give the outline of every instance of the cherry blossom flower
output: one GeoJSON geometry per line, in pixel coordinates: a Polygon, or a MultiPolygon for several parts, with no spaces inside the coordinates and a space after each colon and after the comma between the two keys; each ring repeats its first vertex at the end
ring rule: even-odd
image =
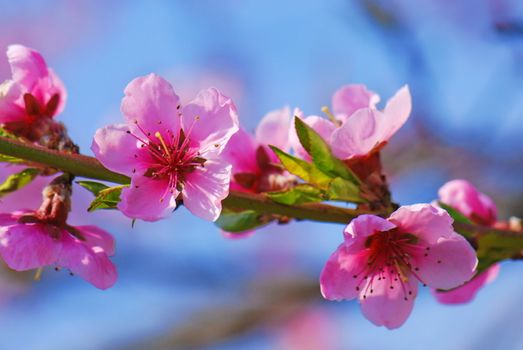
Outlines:
{"type": "MultiPolygon", "coordinates": [[[[491,198],[480,192],[468,181],[458,179],[447,182],[438,190],[439,200],[443,203],[452,207],[476,223],[485,226],[492,226],[496,225],[497,219],[497,209],[491,198]]],[[[441,291],[433,290],[433,294],[439,302],[446,304],[457,304],[470,302],[483,286],[495,280],[499,272],[500,268],[499,264],[494,264],[489,268],[476,276],[464,285],[449,291],[441,291]]]]}
{"type": "MultiPolygon", "coordinates": [[[[302,119],[322,136],[331,146],[334,154],[341,159],[350,159],[368,156],[375,152],[379,151],[407,120],[411,111],[411,98],[408,86],[404,86],[396,92],[394,96],[387,101],[385,108],[381,111],[377,109],[376,105],[380,100],[379,96],[362,85],[349,85],[337,90],[332,99],[334,115],[332,115],[330,120],[316,116],[310,116],[302,119]]],[[[296,136],[290,135],[291,144],[298,156],[308,159],[308,156],[296,136]]]]}
{"type": "Polygon", "coordinates": [[[216,220],[221,212],[221,201],[228,195],[231,172],[231,165],[220,155],[231,136],[238,131],[238,121],[235,107],[232,101],[213,88],[202,91],[188,105],[182,106],[171,85],[164,79],[154,74],[133,79],[126,87],[121,109],[127,123],[108,126],[98,130],[94,137],[92,149],[96,156],[107,168],[131,177],[131,185],[123,190],[118,208],[128,217],[151,221],[155,221],[165,217],[177,207],[177,198],[182,200],[185,207],[194,214],[206,220],[216,220]]]}
{"type": "Polygon", "coordinates": [[[66,268],[100,289],[107,289],[115,283],[117,278],[117,270],[108,257],[114,254],[114,241],[111,235],[96,226],[73,226],[58,224],[42,219],[40,213],[27,211],[8,214],[0,213],[0,255],[9,267],[18,271],[22,271],[39,268],[46,266],[53,266],[66,268]]]}
{"type": "Polygon", "coordinates": [[[452,219],[443,209],[427,204],[417,204],[401,207],[387,219],[372,215],[363,215],[351,221],[344,231],[344,241],[330,257],[321,274],[320,280],[321,292],[326,299],[337,300],[358,298],[365,317],[378,326],[384,326],[391,329],[401,326],[411,313],[420,282],[433,288],[448,289],[456,287],[466,282],[473,276],[477,263],[475,251],[465,239],[453,230],[452,219]]]}
{"type": "Polygon", "coordinates": [[[50,118],[62,112],[65,106],[67,95],[64,85],[58,77],[47,65],[44,59],[36,50],[20,45],[10,45],[7,50],[7,55],[12,73],[12,79],[7,80],[0,85],[0,123],[10,124],[10,129],[16,129],[29,126],[40,119],[50,118]]]}
{"type": "Polygon", "coordinates": [[[256,193],[283,190],[295,181],[294,177],[280,167],[278,158],[267,145],[273,145],[285,151],[289,151],[289,128],[291,120],[290,108],[287,107],[269,112],[261,121],[255,131],[254,137],[242,128],[232,137],[223,153],[223,157],[232,164],[232,170],[231,189],[244,192],[256,193]]]}

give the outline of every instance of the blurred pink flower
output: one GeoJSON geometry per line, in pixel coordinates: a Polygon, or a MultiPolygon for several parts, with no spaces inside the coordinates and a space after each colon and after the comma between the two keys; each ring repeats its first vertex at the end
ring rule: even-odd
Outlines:
{"type": "MultiPolygon", "coordinates": [[[[476,223],[487,226],[495,226],[497,219],[497,209],[491,198],[480,192],[469,182],[465,180],[458,179],[447,182],[438,190],[439,200],[443,203],[452,207],[476,223]]],[[[499,272],[500,268],[499,264],[494,264],[488,269],[484,271],[462,286],[448,291],[444,291],[432,290],[433,294],[439,302],[446,304],[457,304],[470,302],[483,286],[495,280],[499,272]]]]}
{"type": "Polygon", "coordinates": [[[193,101],[182,107],[179,98],[166,80],[154,74],[133,79],[126,88],[121,108],[127,124],[111,125],[98,130],[94,137],[92,149],[96,156],[107,168],[132,177],[131,185],[123,190],[118,208],[128,217],[142,219],[148,221],[155,221],[164,217],[176,208],[176,199],[180,194],[187,209],[196,215],[207,220],[216,220],[221,212],[221,202],[228,194],[232,167],[219,155],[231,137],[238,129],[236,109],[232,101],[213,88],[200,92],[193,101]]]}
{"type": "Polygon", "coordinates": [[[285,151],[289,151],[289,128],[291,120],[290,108],[286,107],[281,109],[269,112],[261,121],[255,131],[254,136],[242,129],[232,136],[223,153],[223,157],[232,165],[232,170],[231,189],[244,192],[256,193],[281,190],[285,188],[294,177],[280,168],[278,159],[274,153],[267,145],[273,145],[285,151]]]}
{"type": "Polygon", "coordinates": [[[376,109],[376,105],[380,100],[379,95],[372,91],[368,90],[366,86],[361,84],[350,84],[342,87],[335,92],[332,98],[332,107],[335,117],[342,122],[346,120],[358,110],[364,108],[376,109]]]}
{"type": "Polygon", "coordinates": [[[12,73],[12,79],[4,81],[0,86],[0,109],[1,113],[0,120],[1,123],[23,123],[22,127],[28,127],[40,118],[50,118],[62,112],[65,106],[67,96],[65,88],[63,84],[58,77],[51,69],[47,67],[46,63],[42,56],[36,51],[21,45],[12,45],[8,47],[7,54],[12,73]]]}
{"type": "Polygon", "coordinates": [[[412,310],[419,283],[435,288],[448,289],[461,285],[473,276],[477,263],[475,251],[465,239],[454,231],[452,224],[453,220],[443,209],[427,204],[417,204],[398,208],[388,219],[370,215],[362,215],[350,222],[344,232],[345,240],[329,259],[321,274],[320,281],[321,290],[324,297],[330,300],[354,299],[358,296],[364,316],[378,326],[384,326],[390,329],[399,327],[405,322],[412,310]]]}
{"type": "Polygon", "coordinates": [[[56,225],[50,222],[39,221],[37,212],[15,212],[11,214],[0,214],[0,254],[9,267],[18,271],[23,271],[53,265],[66,268],[73,272],[100,289],[107,289],[115,283],[117,278],[117,270],[108,257],[114,254],[114,240],[108,233],[95,226],[80,226],[74,227],[67,225],[56,225]]]}

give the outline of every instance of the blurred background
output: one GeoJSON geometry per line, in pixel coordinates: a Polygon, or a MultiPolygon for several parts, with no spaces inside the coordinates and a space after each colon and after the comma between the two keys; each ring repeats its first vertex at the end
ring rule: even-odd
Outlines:
{"type": "MultiPolygon", "coordinates": [[[[84,153],[90,154],[91,138],[97,128],[121,120],[119,105],[125,85],[136,76],[154,72],[167,77],[185,102],[199,90],[214,85],[236,102],[242,123],[251,131],[267,111],[285,106],[299,106],[307,114],[318,114],[336,89],[347,83],[363,83],[387,100],[402,84],[409,84],[413,97],[413,112],[408,123],[386,149],[384,157],[395,200],[403,204],[432,201],[441,185],[451,178],[467,178],[497,202],[502,220],[512,215],[523,216],[523,140],[523,2],[515,0],[456,0],[252,1],[227,0],[217,1],[18,1],[0,0],[0,52],[13,42],[37,48],[64,81],[69,94],[66,110],[60,117],[84,153]]],[[[472,303],[459,306],[438,305],[427,289],[421,291],[410,319],[400,330],[391,331],[376,327],[362,317],[357,302],[328,303],[321,300],[317,280],[323,264],[342,240],[341,226],[305,223],[266,227],[247,239],[226,240],[212,223],[203,222],[182,209],[164,221],[153,224],[138,222],[132,229],[130,221],[117,212],[85,214],[90,198],[86,191],[77,187],[72,224],[95,223],[116,235],[119,282],[109,291],[100,291],[76,277],[47,268],[38,282],[33,281],[33,273],[0,275],[0,349],[284,349],[410,349],[523,349],[520,312],[523,307],[523,265],[513,262],[504,263],[498,280],[484,288],[472,303]]],[[[14,205],[30,206],[30,196],[15,195],[0,203],[2,211],[14,205]]],[[[0,57],[0,82],[11,77],[6,59],[0,57]]]]}

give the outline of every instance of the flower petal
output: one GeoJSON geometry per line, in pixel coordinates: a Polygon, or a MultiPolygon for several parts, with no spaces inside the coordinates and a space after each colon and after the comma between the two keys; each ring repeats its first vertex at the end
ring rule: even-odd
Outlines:
{"type": "Polygon", "coordinates": [[[137,140],[131,135],[126,132],[130,129],[125,124],[117,124],[104,127],[97,130],[94,136],[91,148],[96,157],[104,166],[113,171],[131,176],[133,169],[146,167],[145,163],[140,161],[142,157],[137,158],[134,156],[140,152],[137,146],[137,140]]]}
{"type": "Polygon", "coordinates": [[[381,279],[383,280],[374,279],[372,283],[373,292],[365,294],[366,298],[362,298],[363,292],[360,298],[361,309],[365,317],[377,326],[384,326],[390,329],[394,329],[400,327],[408,318],[413,308],[415,298],[417,294],[418,286],[418,282],[412,277],[405,282],[403,287],[397,282],[391,290],[390,279],[381,279]]]}
{"type": "Polygon", "coordinates": [[[264,116],[256,128],[255,135],[257,141],[262,144],[267,145],[273,145],[287,152],[289,148],[289,130],[291,119],[290,107],[284,107],[284,108],[275,110],[268,113],[264,116]]]}
{"type": "Polygon", "coordinates": [[[76,226],[75,228],[81,231],[82,235],[86,238],[85,244],[86,244],[92,247],[100,247],[110,256],[114,255],[115,251],[115,241],[112,235],[107,232],[99,227],[91,225],[87,225],[83,226],[76,226]]]}
{"type": "Polygon", "coordinates": [[[14,81],[24,87],[25,87],[26,91],[31,92],[41,80],[47,79],[49,74],[46,62],[40,54],[40,53],[33,49],[20,45],[10,45],[7,50],[7,55],[9,63],[11,67],[12,75],[14,81]]]}
{"type": "Polygon", "coordinates": [[[333,113],[342,121],[346,119],[359,109],[364,108],[375,108],[375,106],[380,100],[379,95],[367,89],[365,85],[357,84],[350,84],[342,87],[335,92],[332,98],[333,113]]]}
{"type": "Polygon", "coordinates": [[[430,245],[430,248],[425,255],[421,255],[414,258],[418,269],[417,274],[425,284],[433,288],[442,289],[449,289],[457,287],[470,280],[474,275],[478,261],[475,251],[465,238],[455,233],[451,238],[441,238],[434,244],[430,245]]]}
{"type": "Polygon", "coordinates": [[[352,246],[353,245],[362,249],[364,248],[364,244],[368,236],[372,235],[378,232],[388,231],[397,228],[395,224],[387,220],[377,216],[365,214],[359,216],[348,224],[344,230],[345,243],[352,246]]]}
{"type": "Polygon", "coordinates": [[[395,134],[403,125],[406,122],[410,115],[412,107],[410,92],[408,86],[405,85],[397,91],[395,95],[388,100],[384,110],[384,118],[380,122],[384,131],[387,140],[395,134]]]}
{"type": "Polygon", "coordinates": [[[479,219],[482,224],[490,226],[496,222],[497,218],[497,209],[491,198],[480,192],[469,182],[465,180],[457,179],[448,182],[441,187],[438,192],[440,201],[454,208],[459,211],[464,215],[472,219],[479,219]]]}
{"type": "Polygon", "coordinates": [[[25,120],[26,116],[25,109],[16,102],[21,95],[20,87],[13,80],[7,80],[0,85],[0,123],[5,123],[25,120]]]}
{"type": "Polygon", "coordinates": [[[215,221],[219,216],[222,208],[221,201],[229,194],[229,185],[231,177],[231,165],[223,161],[213,160],[207,160],[202,168],[197,168],[192,172],[187,175],[185,184],[182,192],[183,196],[184,205],[190,212],[199,217],[211,221],[215,221]]]}
{"type": "Polygon", "coordinates": [[[493,281],[498,275],[500,268],[500,264],[495,264],[475,277],[471,280],[463,285],[449,291],[441,291],[432,289],[432,293],[440,303],[447,304],[458,304],[467,303],[474,299],[479,290],[487,284],[493,281]]]}
{"type": "Polygon", "coordinates": [[[59,258],[57,262],[58,265],[68,269],[96,287],[102,289],[106,289],[114,285],[117,279],[117,273],[116,268],[108,257],[106,252],[100,246],[92,247],[70,236],[64,232],[64,236],[61,240],[61,249],[59,258]]]}
{"type": "Polygon", "coordinates": [[[118,205],[118,209],[127,216],[134,219],[141,219],[147,221],[156,221],[165,217],[176,208],[176,198],[179,192],[169,193],[168,180],[155,180],[151,178],[140,176],[132,179],[130,187],[122,189],[121,201],[118,205]]]}
{"type": "Polygon", "coordinates": [[[182,111],[182,121],[183,129],[188,138],[193,142],[197,143],[201,153],[205,157],[206,152],[221,153],[227,143],[233,134],[237,132],[239,128],[238,118],[235,106],[231,99],[223,95],[216,88],[210,88],[200,92],[193,101],[184,107],[182,111]]]}
{"type": "Polygon", "coordinates": [[[381,127],[380,122],[384,117],[381,112],[374,109],[364,108],[357,111],[349,118],[343,122],[343,124],[333,132],[330,143],[334,154],[341,159],[346,159],[358,156],[363,156],[368,154],[379,145],[388,140],[384,131],[381,127]]]}
{"type": "Polygon", "coordinates": [[[456,235],[452,225],[453,221],[446,211],[442,209],[429,204],[413,204],[415,205],[403,206],[390,215],[389,220],[398,226],[402,232],[414,234],[430,244],[434,244],[441,238],[450,238],[456,235]]]}
{"type": "Polygon", "coordinates": [[[125,89],[125,94],[121,104],[121,110],[133,133],[140,133],[140,128],[145,131],[154,135],[157,131],[170,130],[174,135],[178,135],[180,128],[180,121],[179,110],[180,100],[169,83],[160,76],[151,73],[149,75],[136,78],[129,83],[125,89]]]}
{"type": "Polygon", "coordinates": [[[244,129],[240,128],[238,132],[233,135],[230,139],[221,155],[222,159],[223,159],[231,164],[233,173],[256,173],[259,171],[256,159],[256,155],[258,144],[252,135],[245,131],[244,129]]]}
{"type": "Polygon", "coordinates": [[[52,238],[49,233],[45,230],[45,226],[40,224],[16,224],[9,226],[2,226],[0,233],[0,254],[8,266],[14,270],[23,271],[54,264],[57,259],[60,250],[58,242],[52,238]]]}
{"type": "Polygon", "coordinates": [[[353,278],[366,267],[368,257],[360,250],[354,249],[342,243],[333,254],[329,258],[320,275],[320,286],[323,297],[329,300],[334,300],[339,301],[344,299],[348,300],[356,298],[360,292],[358,287],[361,283],[361,277],[353,278]]]}

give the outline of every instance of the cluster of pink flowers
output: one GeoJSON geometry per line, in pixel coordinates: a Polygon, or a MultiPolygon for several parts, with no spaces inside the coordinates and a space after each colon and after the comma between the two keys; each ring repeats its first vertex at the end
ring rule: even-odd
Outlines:
{"type": "MultiPolygon", "coordinates": [[[[387,187],[379,158],[380,151],[409,118],[412,106],[408,87],[404,86],[388,100],[383,110],[378,109],[379,96],[362,85],[348,85],[335,92],[332,99],[332,113],[325,107],[328,118],[313,115],[305,117],[303,111],[286,107],[266,114],[253,135],[240,127],[236,108],[232,100],[213,88],[201,91],[192,101],[182,104],[169,82],[154,73],[133,79],[125,89],[121,107],[124,123],[107,126],[96,131],[91,148],[96,157],[106,168],[129,177],[131,184],[122,190],[118,209],[129,218],[154,221],[164,218],[181,204],[197,217],[216,222],[222,210],[222,202],[232,190],[247,193],[282,192],[299,185],[301,181],[286,169],[269,144],[306,162],[314,161],[300,141],[294,126],[294,117],[301,119],[323,139],[334,155],[356,174],[368,190],[374,186],[387,187]]],[[[362,215],[351,221],[343,232],[343,242],[329,258],[320,276],[321,293],[328,300],[358,299],[364,316],[377,325],[394,328],[403,324],[411,313],[420,284],[431,288],[437,299],[444,303],[469,302],[481,286],[495,278],[499,268],[497,264],[475,277],[478,260],[474,249],[468,241],[454,230],[453,218],[435,203],[401,206],[387,218],[373,215],[362,215]]],[[[17,212],[0,214],[0,254],[9,267],[16,270],[26,270],[51,265],[66,268],[103,290],[116,282],[117,272],[109,257],[114,254],[114,240],[108,233],[94,226],[70,226],[67,222],[72,181],[59,177],[44,189],[43,205],[36,211],[22,208],[17,212]]],[[[0,85],[0,121],[5,129],[33,143],[30,136],[41,120],[51,119],[65,108],[66,93],[62,83],[36,51],[16,44],[7,50],[14,77],[0,85]]],[[[439,201],[455,209],[478,225],[495,227],[497,219],[493,201],[464,180],[454,180],[441,187],[439,201]]],[[[383,205],[389,209],[394,205],[387,199],[383,205]]]]}

